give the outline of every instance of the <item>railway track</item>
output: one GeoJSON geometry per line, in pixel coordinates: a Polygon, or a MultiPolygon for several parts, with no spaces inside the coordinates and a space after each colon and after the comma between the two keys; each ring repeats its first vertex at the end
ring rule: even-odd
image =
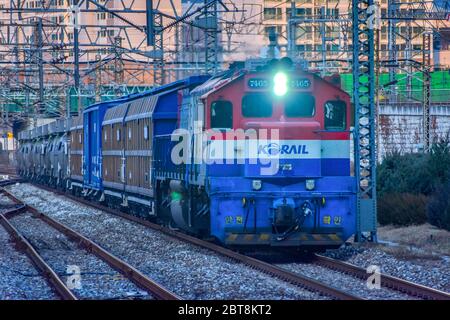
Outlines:
{"type": "MultiPolygon", "coordinates": [[[[336,299],[355,300],[364,299],[310,278],[284,269],[254,258],[247,256],[217,245],[153,223],[138,217],[127,214],[120,211],[61,192],[57,193],[67,197],[72,200],[94,208],[99,209],[146,226],[187,242],[194,244],[213,251],[250,266],[256,269],[272,275],[289,282],[326,295],[336,299]]],[[[450,300],[450,294],[445,292],[428,287],[385,274],[381,274],[381,286],[403,293],[416,298],[431,300],[450,300]]],[[[338,260],[315,254],[314,258],[314,262],[326,267],[352,276],[360,279],[367,280],[368,276],[367,271],[363,268],[338,260]]],[[[44,187],[47,191],[54,192],[54,190],[44,187]]]]}
{"type": "Polygon", "coordinates": [[[54,190],[45,186],[39,185],[34,185],[50,192],[56,193],[79,203],[108,213],[145,226],[152,229],[163,233],[172,237],[192,244],[196,246],[210,250],[236,262],[242,263],[254,269],[300,287],[329,297],[333,299],[344,300],[362,300],[362,298],[334,287],[305,276],[289,271],[269,263],[248,256],[200,239],[162,226],[148,221],[96,203],[62,192],[54,190]]]}
{"type": "MultiPolygon", "coordinates": [[[[387,288],[421,299],[432,300],[450,300],[450,294],[442,291],[415,283],[396,277],[385,274],[380,274],[381,286],[387,288]]],[[[325,267],[360,279],[367,280],[368,276],[366,269],[345,262],[316,254],[314,256],[314,262],[325,267]]]]}
{"type": "MultiPolygon", "coordinates": [[[[231,250],[186,234],[158,225],[143,219],[97,203],[73,196],[64,192],[54,190],[45,186],[35,184],[36,187],[61,195],[77,203],[100,210],[147,227],[154,230],[161,232],[169,236],[212,251],[230,259],[244,264],[250,267],[295,285],[311,291],[318,292],[334,299],[355,300],[365,299],[345,291],[303,275],[287,270],[282,267],[271,264],[236,252],[231,250]]],[[[450,295],[447,293],[385,274],[381,274],[381,286],[416,298],[425,299],[429,299],[450,300],[450,295]]],[[[363,280],[367,279],[368,275],[365,269],[337,260],[315,254],[313,262],[325,267],[363,280]]]]}
{"type": "Polygon", "coordinates": [[[14,178],[9,178],[6,180],[0,180],[0,188],[5,187],[5,186],[21,182],[24,180],[18,177],[12,177],[14,178]]]}
{"type": "Polygon", "coordinates": [[[113,269],[117,271],[138,287],[144,289],[152,298],[163,300],[178,300],[181,298],[147,277],[130,265],[111,254],[87,238],[59,222],[46,215],[33,207],[23,203],[13,195],[4,189],[0,189],[0,192],[5,195],[15,203],[16,207],[8,209],[0,215],[0,222],[19,246],[18,247],[25,252],[50,285],[56,292],[61,299],[68,300],[78,300],[77,296],[67,286],[56,273],[42,257],[36,249],[14,225],[11,221],[16,217],[27,212],[31,214],[52,228],[63,234],[82,248],[88,252],[93,254],[107,264],[113,269]]]}

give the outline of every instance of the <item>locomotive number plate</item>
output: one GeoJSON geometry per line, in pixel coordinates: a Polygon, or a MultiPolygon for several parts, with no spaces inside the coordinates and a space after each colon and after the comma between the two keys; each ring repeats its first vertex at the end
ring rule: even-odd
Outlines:
{"type": "Polygon", "coordinates": [[[268,79],[254,78],[252,78],[248,80],[248,87],[251,88],[255,89],[268,88],[270,84],[268,79]]]}
{"type": "Polygon", "coordinates": [[[311,80],[306,78],[302,78],[304,79],[293,79],[291,82],[291,87],[294,88],[303,89],[312,87],[311,86],[311,80]]]}
{"type": "MultiPolygon", "coordinates": [[[[262,78],[250,78],[247,83],[248,87],[252,89],[266,89],[273,85],[271,80],[262,78]]],[[[297,89],[306,89],[310,88],[312,84],[310,79],[306,78],[296,78],[298,79],[293,79],[289,81],[289,84],[290,88],[297,89]]]]}

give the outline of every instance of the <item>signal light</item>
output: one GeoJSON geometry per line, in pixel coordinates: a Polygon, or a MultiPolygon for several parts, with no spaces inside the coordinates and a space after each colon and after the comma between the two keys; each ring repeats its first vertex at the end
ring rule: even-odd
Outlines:
{"type": "Polygon", "coordinates": [[[282,72],[279,72],[275,74],[273,81],[274,85],[273,89],[275,95],[280,97],[285,95],[287,93],[288,89],[288,78],[286,74],[282,72]]]}

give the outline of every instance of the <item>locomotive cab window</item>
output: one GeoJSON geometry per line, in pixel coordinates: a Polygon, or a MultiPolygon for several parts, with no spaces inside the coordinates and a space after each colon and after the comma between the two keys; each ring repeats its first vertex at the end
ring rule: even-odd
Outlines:
{"type": "Polygon", "coordinates": [[[253,94],[248,94],[243,97],[242,102],[242,116],[247,117],[264,118],[272,116],[272,99],[267,94],[255,93],[251,93],[253,94]]]}
{"type": "Polygon", "coordinates": [[[299,93],[297,94],[292,94],[287,96],[285,100],[285,115],[288,117],[313,117],[315,114],[315,97],[309,94],[299,93]]]}
{"type": "Polygon", "coordinates": [[[346,124],[346,105],[344,101],[335,100],[337,101],[327,101],[324,106],[324,124],[325,130],[332,130],[336,131],[345,130],[346,124]]]}
{"type": "Polygon", "coordinates": [[[231,102],[224,100],[212,102],[210,110],[211,122],[211,129],[231,129],[233,126],[233,106],[231,102]]]}

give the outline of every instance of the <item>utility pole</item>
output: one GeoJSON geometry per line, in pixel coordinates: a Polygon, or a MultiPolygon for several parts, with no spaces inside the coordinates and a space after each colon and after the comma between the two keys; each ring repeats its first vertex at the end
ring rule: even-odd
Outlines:
{"type": "Polygon", "coordinates": [[[72,20],[73,26],[74,51],[74,78],[75,92],[77,96],[77,108],[76,106],[77,111],[77,115],[79,115],[81,111],[81,98],[80,75],[80,64],[79,57],[80,59],[79,38],[79,23],[78,18],[79,8],[78,6],[79,0],[73,0],[72,14],[73,14],[72,20]]]}
{"type": "Polygon", "coordinates": [[[355,127],[354,131],[355,139],[355,153],[354,162],[357,193],[357,209],[355,241],[367,240],[376,242],[377,213],[376,200],[376,154],[375,119],[376,115],[375,108],[375,48],[374,29],[379,27],[374,25],[376,12],[373,0],[353,0],[352,5],[353,51],[353,66],[352,70],[354,86],[353,93],[355,112],[355,127]]]}
{"type": "Polygon", "coordinates": [[[205,73],[213,75],[217,72],[218,68],[218,22],[217,1],[213,1],[211,5],[211,0],[204,0],[204,19],[205,23],[204,27],[205,41],[205,73]]]}
{"type": "MultiPolygon", "coordinates": [[[[397,26],[397,22],[394,18],[397,12],[396,7],[396,0],[388,0],[388,14],[389,18],[388,23],[388,55],[389,65],[388,69],[389,77],[389,83],[393,84],[395,82],[397,59],[396,31],[397,26]]],[[[392,92],[395,90],[389,90],[389,102],[391,103],[395,102],[394,99],[396,100],[396,94],[392,92]]]]}
{"type": "Polygon", "coordinates": [[[123,95],[124,91],[122,88],[124,81],[124,71],[122,57],[122,38],[118,36],[114,37],[115,51],[114,72],[114,80],[116,89],[115,90],[115,96],[119,96],[123,95]]]}
{"type": "Polygon", "coordinates": [[[432,31],[426,30],[423,34],[423,102],[422,106],[423,110],[423,138],[424,152],[429,152],[431,147],[430,138],[430,117],[431,95],[431,76],[430,72],[431,64],[431,57],[432,35],[432,31]]]}
{"type": "Polygon", "coordinates": [[[296,24],[294,21],[296,14],[296,4],[295,0],[291,0],[291,10],[287,23],[288,48],[288,55],[291,59],[295,59],[297,55],[296,48],[296,42],[297,36],[296,32],[297,28],[296,24]]]}
{"type": "Polygon", "coordinates": [[[36,112],[39,115],[45,111],[44,102],[44,80],[43,57],[43,29],[42,18],[38,18],[38,20],[35,32],[35,51],[34,55],[35,59],[35,62],[38,67],[39,91],[39,99],[36,112]]]}
{"type": "Polygon", "coordinates": [[[165,71],[164,48],[164,38],[162,30],[163,26],[163,16],[160,12],[152,14],[154,18],[153,21],[153,25],[152,29],[154,30],[154,42],[153,57],[154,79],[154,85],[163,85],[165,82],[165,71]]]}
{"type": "Polygon", "coordinates": [[[101,57],[99,54],[96,54],[96,64],[95,69],[96,67],[95,76],[95,102],[99,102],[101,101],[102,85],[101,72],[102,74],[101,57]]]}
{"type": "Polygon", "coordinates": [[[320,7],[320,19],[322,20],[320,23],[320,32],[322,40],[321,43],[321,53],[322,61],[321,76],[323,77],[327,74],[325,73],[326,67],[326,53],[327,55],[326,46],[326,25],[324,21],[325,18],[326,20],[326,10],[324,6],[320,7]]]}

